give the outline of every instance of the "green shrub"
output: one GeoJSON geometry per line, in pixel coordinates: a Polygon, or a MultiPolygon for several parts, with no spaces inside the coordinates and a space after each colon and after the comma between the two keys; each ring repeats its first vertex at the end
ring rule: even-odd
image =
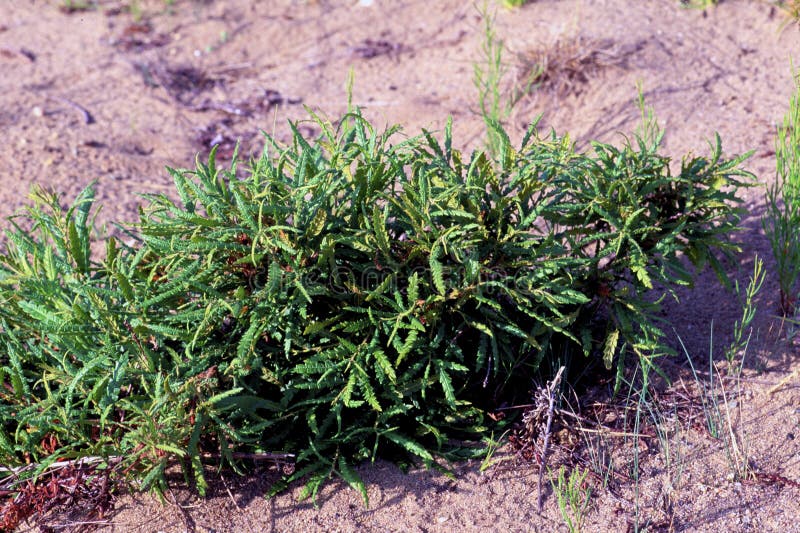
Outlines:
{"type": "Polygon", "coordinates": [[[311,143],[295,129],[292,144],[282,149],[273,144],[248,170],[216,168],[214,153],[194,171],[170,170],[178,198],[151,194],[137,224],[125,230],[122,239],[105,238],[105,255],[95,259],[92,243],[93,189],[88,187],[65,213],[55,195],[36,192],[33,205],[13,220],[0,265],[0,464],[40,463],[34,475],[56,459],[104,456],[116,476],[129,475],[143,488],[165,488],[164,468],[178,460],[203,493],[203,463],[214,459],[235,466],[234,452],[287,452],[296,454],[297,470],[283,481],[305,478],[309,496],[333,473],[367,494],[351,465],[378,456],[415,458],[429,465],[471,454],[491,423],[483,414],[505,399],[527,395],[532,378],[568,356],[579,364],[600,361],[623,372],[626,354],[637,354],[649,369],[665,350],[656,324],[659,296],[694,277],[680,256],[724,274],[714,252],[736,250],[726,238],[739,221],[736,190],[749,175],[738,167],[743,158],[723,160],[718,137],[710,158],[685,158],[677,175],[671,175],[669,159],[658,153],[660,134],[619,148],[595,142],[592,153],[578,153],[569,138],[539,137],[534,123],[516,151],[503,131],[496,162],[479,151],[467,159],[453,147],[449,123],[442,142],[429,133],[403,141],[395,128],[379,134],[357,113],[347,114],[336,127],[314,116],[323,134],[311,143]]]}

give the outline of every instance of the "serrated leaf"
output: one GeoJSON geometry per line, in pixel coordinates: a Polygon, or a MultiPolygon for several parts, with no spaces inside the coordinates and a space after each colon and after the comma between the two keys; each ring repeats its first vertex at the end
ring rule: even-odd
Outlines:
{"type": "Polygon", "coordinates": [[[380,349],[374,349],[373,354],[375,358],[376,362],[381,369],[383,373],[387,376],[392,383],[396,383],[397,378],[394,368],[384,352],[380,349]]]}
{"type": "Polygon", "coordinates": [[[610,370],[612,368],[613,358],[616,352],[620,332],[615,328],[607,337],[604,344],[603,353],[603,361],[606,368],[610,370]]]}
{"type": "Polygon", "coordinates": [[[384,214],[378,205],[373,206],[372,227],[377,244],[381,252],[387,257],[391,257],[391,252],[389,242],[389,237],[386,228],[386,222],[384,214]]]}
{"type": "Polygon", "coordinates": [[[306,229],[305,234],[306,239],[312,239],[316,237],[321,233],[325,226],[327,219],[327,212],[320,207],[306,229]]]}
{"type": "Polygon", "coordinates": [[[77,227],[74,221],[70,220],[68,223],[68,234],[70,250],[72,256],[75,261],[78,272],[85,273],[88,271],[88,258],[86,252],[88,248],[87,244],[79,235],[77,227]]]}
{"type": "Polygon", "coordinates": [[[434,459],[430,452],[423,446],[414,440],[393,430],[382,433],[382,436],[395,443],[408,452],[421,458],[429,462],[433,462],[434,459]]]}
{"type": "Polygon", "coordinates": [[[343,456],[339,456],[338,463],[338,472],[341,476],[348,484],[352,488],[360,493],[365,505],[369,505],[369,499],[365,483],[361,478],[349,464],[343,456]]]}
{"type": "Polygon", "coordinates": [[[456,401],[455,392],[449,374],[448,374],[444,365],[439,365],[439,381],[442,387],[446,399],[451,405],[455,405],[456,401]]]}
{"type": "Polygon", "coordinates": [[[650,289],[654,288],[652,282],[646,268],[642,266],[634,264],[630,266],[637,278],[646,288],[650,289]]]}
{"type": "Polygon", "coordinates": [[[124,298],[130,303],[133,303],[135,300],[135,296],[133,288],[126,276],[121,272],[115,272],[114,275],[119,285],[124,298]]]}
{"type": "Polygon", "coordinates": [[[429,263],[433,284],[437,291],[442,296],[444,296],[446,292],[446,287],[444,279],[444,269],[442,264],[435,255],[433,250],[429,258],[429,263]]]}

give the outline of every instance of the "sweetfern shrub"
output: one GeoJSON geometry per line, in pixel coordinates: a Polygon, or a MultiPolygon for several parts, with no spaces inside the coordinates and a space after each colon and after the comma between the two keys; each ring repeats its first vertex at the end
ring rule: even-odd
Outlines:
{"type": "Polygon", "coordinates": [[[533,379],[567,357],[578,363],[598,361],[621,372],[632,355],[651,368],[666,350],[655,320],[659,295],[692,281],[693,271],[682,257],[724,273],[715,253],[736,250],[727,238],[740,219],[736,190],[752,177],[739,167],[743,158],[723,159],[718,139],[709,158],[687,157],[673,176],[668,158],[658,154],[660,135],[617,147],[596,143],[590,153],[578,152],[568,137],[540,136],[533,124],[517,150],[503,133],[496,161],[479,152],[467,158],[454,148],[449,125],[440,141],[432,133],[401,139],[397,127],[379,133],[355,111],[334,125],[314,115],[322,134],[311,142],[295,129],[292,144],[282,148],[268,138],[268,149],[244,171],[238,164],[218,169],[213,153],[193,171],[172,170],[176,195],[148,195],[139,219],[117,238],[105,237],[105,254],[93,239],[93,187],[88,188],[64,211],[55,195],[36,191],[32,205],[12,220],[0,266],[0,464],[11,466],[39,464],[20,475],[34,476],[54,461],[101,456],[116,477],[127,477],[141,488],[165,488],[165,467],[178,462],[203,493],[205,463],[237,465],[236,452],[288,452],[296,455],[296,469],[283,483],[303,478],[310,496],[333,474],[367,494],[351,465],[377,456],[414,458],[428,465],[473,454],[493,421],[484,415],[501,402],[526,397],[533,379]]]}

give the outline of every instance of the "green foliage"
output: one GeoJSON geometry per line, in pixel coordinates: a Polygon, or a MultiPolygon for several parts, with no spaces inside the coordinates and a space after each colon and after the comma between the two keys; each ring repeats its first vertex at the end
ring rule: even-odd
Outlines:
{"type": "Polygon", "coordinates": [[[742,295],[737,281],[735,288],[735,293],[739,296],[742,309],[742,317],[734,323],[734,335],[733,340],[725,353],[726,358],[729,364],[729,371],[735,367],[734,363],[737,356],[744,353],[748,347],[752,331],[750,327],[755,316],[756,310],[755,299],[763,284],[766,274],[763,268],[763,260],[756,255],[754,262],[753,272],[749,279],[748,284],[742,295]]]}
{"type": "Polygon", "coordinates": [[[669,159],[658,153],[660,134],[616,147],[595,142],[591,153],[578,153],[568,137],[539,136],[533,123],[519,149],[512,148],[503,130],[495,161],[478,151],[467,158],[454,148],[449,123],[441,141],[428,132],[403,141],[395,128],[379,133],[355,111],[334,124],[313,116],[323,134],[312,143],[295,128],[291,145],[281,148],[268,137],[268,150],[247,169],[217,167],[214,152],[193,171],[171,170],[176,195],[149,195],[138,222],[119,240],[106,236],[104,256],[92,243],[93,187],[87,188],[65,212],[54,194],[35,192],[32,206],[13,219],[0,270],[0,463],[11,466],[87,456],[118,457],[114,475],[128,475],[143,489],[164,490],[166,466],[178,461],[202,494],[204,462],[235,465],[234,451],[295,453],[297,469],[274,489],[303,478],[311,498],[332,474],[367,495],[353,465],[376,457],[413,458],[427,465],[486,452],[470,444],[501,428],[484,416],[487,409],[527,393],[532,378],[563,356],[624,370],[626,355],[635,354],[648,369],[665,350],[656,324],[659,296],[693,279],[681,255],[699,267],[708,264],[725,277],[715,252],[736,250],[725,238],[739,220],[736,189],[749,174],[737,168],[742,159],[723,160],[718,137],[710,158],[687,157],[673,176],[669,159]]]}
{"type": "Polygon", "coordinates": [[[795,91],[791,98],[789,110],[785,116],[782,127],[779,127],[776,142],[776,150],[777,169],[775,182],[766,188],[767,207],[762,222],[765,232],[768,236],[777,265],[781,310],[784,315],[792,315],[797,305],[797,282],[800,275],[800,81],[795,73],[795,91]]]}
{"type": "Polygon", "coordinates": [[[559,509],[565,524],[571,533],[578,533],[582,531],[582,527],[591,499],[592,489],[586,482],[588,470],[573,469],[567,477],[565,467],[561,466],[555,479],[551,479],[551,484],[557,499],[559,509]]]}
{"type": "MultiPolygon", "coordinates": [[[[728,375],[723,377],[714,363],[713,354],[713,329],[712,327],[708,361],[708,379],[703,379],[698,375],[691,357],[681,341],[682,348],[689,363],[697,387],[702,392],[701,401],[708,434],[722,443],[733,478],[741,480],[752,478],[753,470],[749,455],[749,438],[738,423],[743,419],[743,397],[741,385],[741,372],[744,366],[747,343],[743,344],[746,350],[742,352],[738,367],[729,362],[728,375]]],[[[740,339],[735,339],[726,352],[726,356],[737,347],[740,339]]]]}
{"type": "MultiPolygon", "coordinates": [[[[521,79],[516,81],[510,94],[505,94],[503,87],[508,68],[503,61],[504,43],[497,35],[495,29],[495,14],[489,12],[488,3],[484,3],[479,12],[484,24],[484,37],[481,43],[481,59],[473,64],[473,83],[478,92],[478,110],[486,130],[485,147],[490,157],[496,158],[502,148],[506,134],[502,126],[519,100],[537,87],[544,73],[544,66],[539,64],[528,65],[527,72],[521,79]]],[[[506,7],[512,8],[522,6],[527,0],[514,0],[505,2],[506,7]]]]}
{"type": "Polygon", "coordinates": [[[484,38],[481,45],[481,59],[473,65],[473,82],[478,92],[478,102],[479,112],[486,128],[486,146],[489,154],[496,157],[503,142],[502,121],[507,118],[510,111],[511,103],[505,101],[500,87],[507,70],[503,63],[502,56],[504,48],[503,41],[498,39],[494,28],[495,15],[489,13],[488,5],[485,4],[479,12],[484,23],[484,38]]]}
{"type": "Polygon", "coordinates": [[[753,474],[751,462],[748,454],[749,444],[746,434],[737,422],[742,420],[743,404],[743,396],[741,388],[741,372],[744,366],[746,354],[752,332],[751,324],[755,314],[754,299],[762,287],[765,276],[762,260],[756,256],[747,288],[742,296],[737,283],[736,291],[740,298],[742,307],[742,319],[735,322],[732,341],[724,352],[728,364],[727,375],[723,376],[714,362],[713,327],[710,333],[707,379],[702,379],[697,372],[691,357],[680,339],[679,340],[691,369],[697,387],[702,393],[700,397],[707,430],[710,436],[722,443],[734,479],[749,479],[753,474]],[[741,357],[737,363],[736,356],[741,357]]]}
{"type": "Polygon", "coordinates": [[[684,7],[698,9],[705,9],[719,4],[721,0],[681,0],[681,3],[684,7]]]}
{"type": "Polygon", "coordinates": [[[63,0],[61,3],[61,8],[67,12],[82,11],[94,9],[97,7],[97,2],[92,1],[74,0],[63,0]]]}
{"type": "Polygon", "coordinates": [[[792,22],[797,23],[800,19],[800,0],[777,0],[773,3],[780,8],[784,12],[785,20],[781,26],[783,29],[792,22]]]}

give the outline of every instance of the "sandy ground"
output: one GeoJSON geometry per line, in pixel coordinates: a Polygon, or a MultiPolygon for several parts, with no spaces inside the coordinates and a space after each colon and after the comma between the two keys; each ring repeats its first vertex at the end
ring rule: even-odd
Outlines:
{"type": "MultiPolygon", "coordinates": [[[[67,201],[92,180],[97,180],[102,222],[135,219],[139,192],[172,192],[165,166],[188,167],[218,142],[225,157],[239,138],[244,154],[260,151],[263,130],[287,139],[286,121],[306,119],[305,105],[335,118],[347,108],[346,79],[350,68],[354,74],[353,101],[379,126],[401,122],[410,135],[424,128],[441,131],[448,116],[453,116],[456,144],[468,149],[480,146],[483,132],[471,76],[483,36],[481,18],[473,2],[450,0],[299,1],[273,0],[100,2],[98,9],[70,11],[66,1],[0,0],[0,124],[5,140],[0,155],[0,216],[8,216],[21,206],[33,182],[60,192],[67,201]]],[[[774,133],[792,91],[790,57],[800,51],[800,31],[770,1],[726,0],[708,11],[683,9],[677,0],[534,0],[519,10],[497,10],[496,31],[507,47],[508,79],[522,79],[532,57],[569,58],[577,68],[555,71],[554,83],[520,99],[507,122],[513,136],[519,137],[532,119],[542,113],[542,127],[569,134],[582,146],[592,139],[616,141],[636,127],[640,114],[634,103],[638,82],[667,132],[663,150],[677,158],[687,152],[707,153],[706,141],[719,131],[727,154],[755,151],[746,165],[764,185],[774,178],[774,133]]],[[[593,450],[613,452],[618,471],[606,488],[595,475],[587,479],[594,492],[584,524],[584,531],[800,531],[800,378],[791,379],[773,395],[767,391],[800,367],[796,348],[777,319],[777,284],[770,275],[759,297],[754,331],[739,394],[731,401],[732,423],[756,479],[737,480],[724,443],[705,432],[694,381],[683,359],[666,366],[674,387],[663,390],[660,424],[666,439],[592,436],[593,450]],[[637,477],[628,459],[634,448],[640,451],[637,477]]],[[[316,506],[295,500],[300,487],[270,500],[262,496],[276,474],[268,469],[244,480],[210,474],[217,482],[208,501],[177,489],[167,506],[148,496],[120,496],[106,529],[117,531],[371,531],[566,531],[553,491],[545,485],[543,512],[537,512],[537,468],[503,449],[498,456],[510,459],[482,474],[479,463],[455,465],[456,479],[418,469],[405,474],[390,464],[365,465],[359,470],[369,485],[370,507],[365,509],[357,494],[336,481],[326,486],[316,506]]],[[[720,353],[740,312],[734,296],[720,288],[712,275],[703,273],[696,289],[682,292],[680,303],[668,303],[664,314],[672,323],[697,363],[706,370],[711,330],[720,353]]],[[[750,213],[738,238],[745,249],[730,275],[746,283],[756,253],[773,267],[760,221],[764,203],[762,186],[744,192],[750,213]]]]}

